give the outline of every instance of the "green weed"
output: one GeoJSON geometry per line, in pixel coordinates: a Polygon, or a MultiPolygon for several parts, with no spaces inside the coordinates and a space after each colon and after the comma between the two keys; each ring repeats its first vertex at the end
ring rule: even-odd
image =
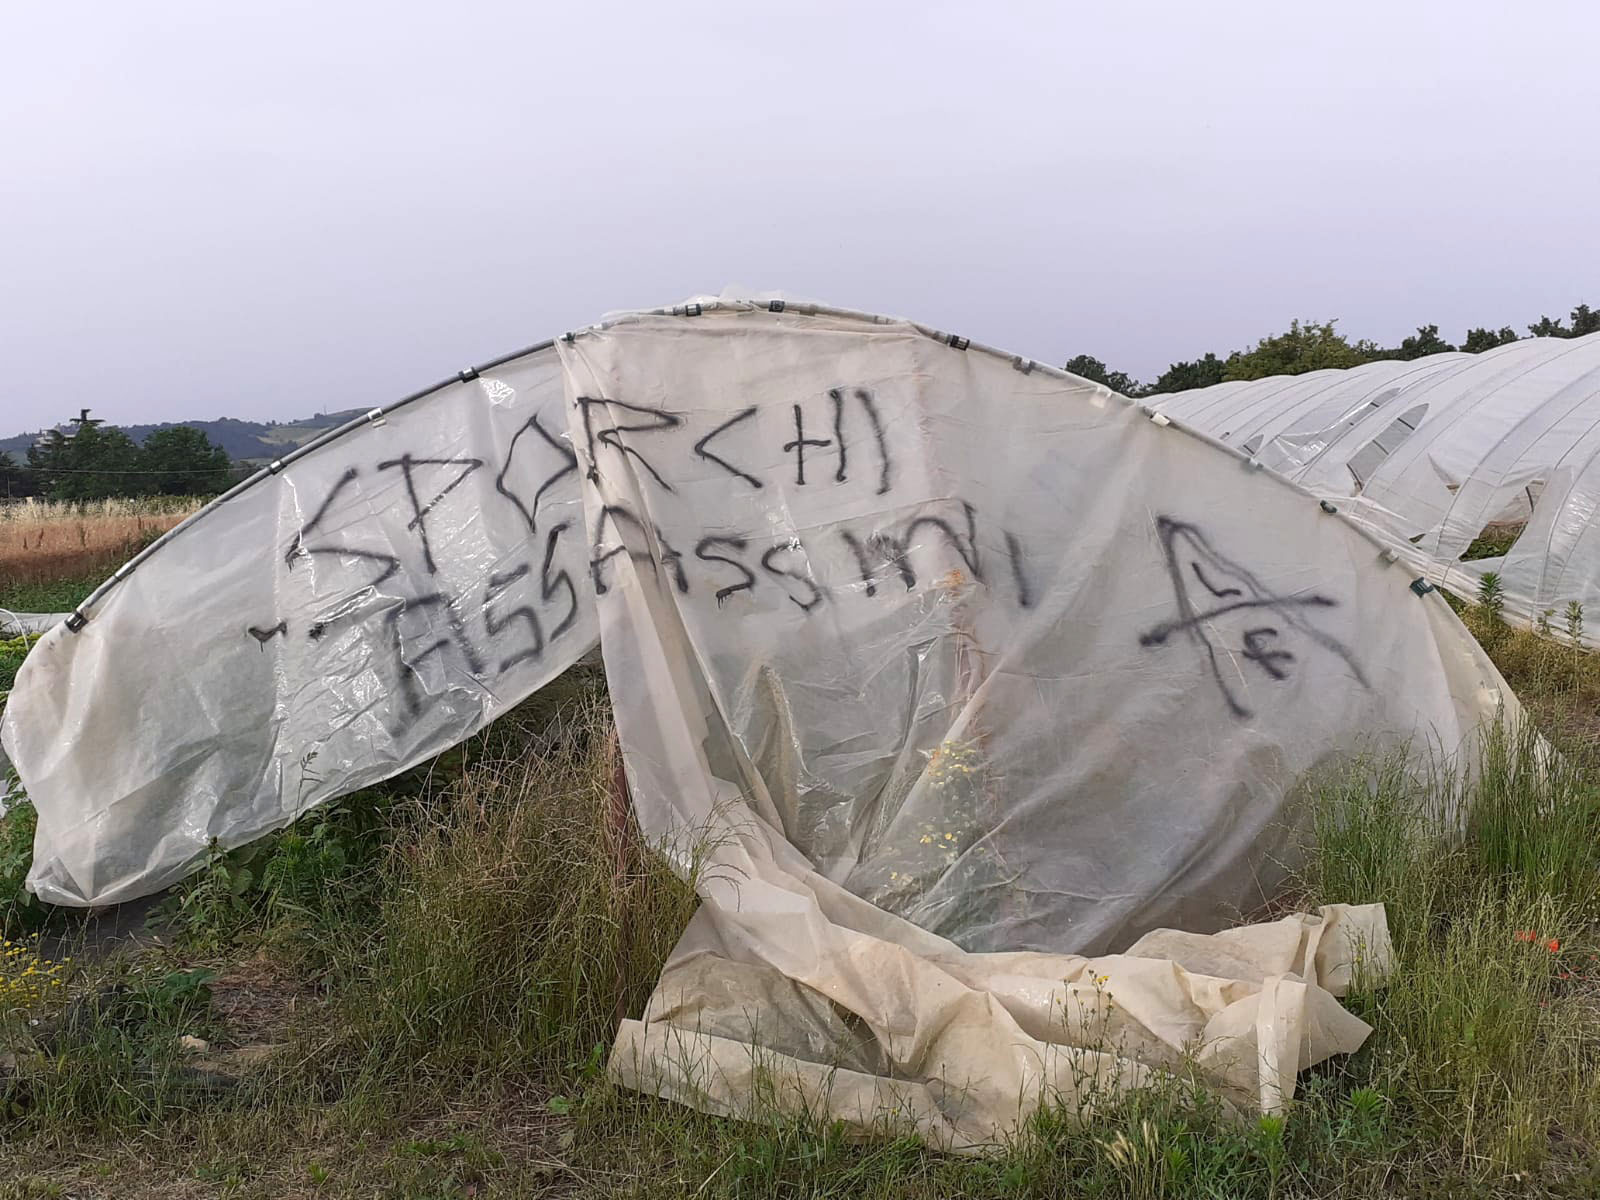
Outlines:
{"type": "Polygon", "coordinates": [[[0,708],[2,708],[7,694],[13,686],[17,672],[30,649],[37,641],[39,635],[20,635],[10,638],[0,638],[0,708]]]}
{"type": "Polygon", "coordinates": [[[1471,787],[1450,772],[1419,781],[1393,762],[1328,782],[1314,798],[1315,842],[1303,886],[1312,900],[1385,903],[1398,963],[1387,985],[1362,990],[1349,1001],[1379,1032],[1351,1065],[1350,1076],[1394,1108],[1418,1146],[1453,1174],[1483,1182],[1537,1169],[1564,1146],[1591,1144],[1600,1133],[1600,1029],[1593,1005],[1559,984],[1566,965],[1592,951],[1600,890],[1600,812],[1593,787],[1568,764],[1550,760],[1531,731],[1497,729],[1487,737],[1471,787]]]}
{"type": "Polygon", "coordinates": [[[36,815],[31,802],[14,791],[7,801],[7,810],[0,818],[0,936],[14,937],[42,929],[49,920],[50,911],[25,889],[24,882],[32,862],[36,815]]]}
{"type": "MultiPolygon", "coordinates": [[[[612,815],[608,716],[593,673],[578,673],[422,770],[311,813],[250,849],[214,855],[172,901],[175,950],[73,965],[67,1004],[37,1027],[12,1021],[0,1033],[17,1066],[0,1074],[0,1155],[18,1163],[13,1177],[74,1195],[68,1171],[91,1160],[138,1164],[151,1196],[204,1181],[236,1194],[678,1197],[1169,1197],[1590,1196],[1600,1185],[1600,818],[1594,713],[1600,710],[1600,662],[1568,643],[1506,628],[1493,639],[1495,657],[1564,755],[1553,759],[1527,730],[1491,730],[1468,774],[1452,763],[1422,774],[1384,758],[1314,780],[1304,793],[1311,840],[1295,885],[1303,903],[1384,901],[1397,960],[1387,982],[1363,978],[1346,1002],[1375,1027],[1360,1053],[1307,1071],[1286,1117],[1244,1120],[1182,1071],[1085,1114],[1046,1105],[1009,1144],[982,1158],[953,1158],[896,1135],[862,1143],[820,1116],[772,1112],[761,1122],[730,1122],[611,1088],[603,1070],[618,1015],[638,1013],[695,903],[693,892],[612,815]],[[240,1005],[214,970],[263,951],[297,982],[297,1006],[270,1035],[276,1052],[224,1079],[180,1050],[184,1033],[228,1045],[240,1005]]],[[[25,804],[0,829],[0,912],[12,913],[32,834],[25,804]]],[[[1480,632],[1490,615],[1471,608],[1466,618],[1480,632]]]]}
{"type": "Polygon", "coordinates": [[[1481,612],[1483,629],[1497,636],[1504,628],[1504,614],[1505,594],[1498,573],[1490,571],[1484,573],[1480,579],[1478,591],[1478,606],[1481,612]]]}

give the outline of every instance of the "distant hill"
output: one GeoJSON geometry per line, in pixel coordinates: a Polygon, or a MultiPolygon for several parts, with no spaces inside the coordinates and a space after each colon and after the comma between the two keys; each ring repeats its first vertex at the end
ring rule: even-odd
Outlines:
{"type": "MultiPolygon", "coordinates": [[[[228,418],[120,426],[134,441],[141,443],[150,433],[180,425],[190,426],[203,431],[213,444],[221,446],[235,461],[265,463],[309,441],[319,433],[342,424],[366,411],[362,408],[329,413],[283,423],[250,421],[228,418]]],[[[7,455],[19,464],[25,463],[27,450],[41,434],[41,430],[0,438],[0,454],[7,455]]],[[[63,423],[59,428],[65,430],[71,427],[63,423]]]]}

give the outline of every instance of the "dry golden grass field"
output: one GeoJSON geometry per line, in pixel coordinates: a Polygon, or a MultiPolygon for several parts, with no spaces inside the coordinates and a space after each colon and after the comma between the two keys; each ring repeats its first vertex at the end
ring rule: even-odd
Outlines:
{"type": "Polygon", "coordinates": [[[204,497],[155,497],[149,498],[72,503],[30,500],[0,505],[0,588],[13,603],[5,605],[25,611],[60,611],[71,604],[33,605],[26,602],[35,596],[42,601],[66,595],[61,582],[107,576],[146,545],[200,507],[204,497]]]}

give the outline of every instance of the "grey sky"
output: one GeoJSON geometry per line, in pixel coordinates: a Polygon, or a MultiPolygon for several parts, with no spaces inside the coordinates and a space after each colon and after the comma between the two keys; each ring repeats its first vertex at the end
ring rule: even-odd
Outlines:
{"type": "Polygon", "coordinates": [[[1337,316],[1348,333],[1389,341],[1430,320],[1454,338],[1469,324],[1518,324],[1600,298],[1600,153],[1594,145],[1600,6],[1593,3],[1097,4],[475,4],[170,4],[4,4],[0,17],[0,435],[53,422],[87,404],[114,421],[295,415],[385,402],[458,368],[624,308],[660,304],[734,283],[908,316],[1055,363],[1085,351],[1147,379],[1173,359],[1239,346],[1300,316],[1337,316]]]}

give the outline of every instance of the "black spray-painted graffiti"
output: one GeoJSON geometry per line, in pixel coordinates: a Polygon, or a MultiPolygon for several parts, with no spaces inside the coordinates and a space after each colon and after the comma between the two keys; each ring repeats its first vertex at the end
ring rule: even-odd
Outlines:
{"type": "Polygon", "coordinates": [[[577,454],[565,443],[544,428],[535,413],[513,436],[504,461],[496,477],[496,490],[513,504],[527,523],[530,533],[537,533],[537,514],[538,504],[548,490],[565,476],[577,472],[577,454]],[[562,465],[542,481],[528,502],[517,492],[512,474],[518,463],[517,454],[519,443],[530,431],[536,434],[544,446],[554,451],[562,465]]]}
{"type": "Polygon", "coordinates": [[[758,477],[740,469],[718,455],[711,452],[708,447],[712,439],[756,415],[758,408],[752,405],[744,409],[719,425],[695,443],[693,449],[695,454],[720,467],[735,477],[741,479],[755,489],[760,489],[765,485],[758,477]]]}
{"type": "MultiPolygon", "coordinates": [[[[334,482],[284,550],[283,561],[292,572],[300,562],[326,558],[342,564],[371,564],[363,579],[344,588],[299,630],[285,617],[272,626],[250,625],[244,631],[265,650],[271,640],[300,635],[318,644],[343,627],[374,622],[399,702],[389,716],[397,734],[418,717],[427,696],[419,668],[433,658],[449,655],[454,667],[483,682],[541,656],[573,627],[579,616],[579,594],[569,571],[558,564],[558,553],[572,522],[563,520],[544,531],[541,560],[497,564],[484,581],[481,596],[453,595],[426,583],[441,570],[429,522],[436,509],[485,463],[476,457],[428,458],[404,453],[371,465],[373,479],[398,474],[407,508],[405,530],[415,536],[422,572],[412,578],[398,554],[354,545],[344,533],[325,531],[331,514],[363,478],[362,467],[350,466],[334,482]],[[390,591],[381,590],[399,575],[400,583],[390,591]]],[[[520,515],[532,536],[539,533],[538,505],[552,487],[577,469],[577,454],[532,417],[513,436],[495,476],[495,489],[520,515]]]]}
{"type": "Polygon", "coordinates": [[[1342,642],[1317,628],[1306,617],[1307,610],[1335,608],[1339,601],[1319,593],[1282,595],[1271,592],[1249,570],[1219,553],[1196,525],[1163,515],[1155,522],[1165,562],[1172,583],[1178,615],[1140,634],[1139,644],[1147,648],[1164,646],[1174,634],[1183,634],[1198,650],[1233,716],[1246,720],[1255,714],[1245,705],[1240,676],[1224,671],[1222,656],[1236,653],[1275,682],[1289,679],[1298,654],[1289,647],[1294,635],[1342,659],[1362,686],[1370,686],[1355,656],[1342,642]],[[1236,650],[1223,644],[1213,622],[1230,613],[1248,613],[1254,623],[1242,633],[1242,645],[1236,650]],[[1191,578],[1201,591],[1191,591],[1191,578]]]}
{"type": "MultiPolygon", "coordinates": [[[[706,530],[691,546],[677,547],[656,521],[620,502],[600,508],[586,537],[567,519],[542,527],[539,507],[562,481],[582,471],[593,481],[612,468],[634,470],[640,483],[676,495],[683,482],[672,468],[705,463],[743,488],[789,487],[832,488],[854,484],[876,497],[892,494],[897,482],[896,464],[877,397],[870,388],[842,385],[798,403],[745,406],[701,434],[682,413],[649,405],[589,397],[576,398],[578,447],[533,414],[516,430],[498,464],[475,457],[427,457],[404,452],[366,466],[350,466],[330,485],[282,553],[288,570],[320,559],[356,573],[314,616],[298,627],[289,618],[244,628],[266,653],[270,642],[300,637],[324,645],[340,630],[370,624],[383,651],[397,700],[388,716],[402,729],[420,715],[427,693],[419,667],[436,660],[485,684],[523,664],[539,661],[578,621],[580,596],[571,571],[560,564],[564,555],[586,552],[590,585],[597,596],[607,595],[618,558],[648,567],[678,596],[708,589],[719,609],[737,597],[758,605],[791,605],[808,617],[834,598],[829,585],[816,577],[811,550],[799,535],[706,530]],[[541,554],[526,560],[497,561],[479,583],[452,595],[440,562],[453,548],[438,542],[438,513],[477,472],[492,471],[494,492],[515,510],[541,554]],[[397,546],[374,549],[354,544],[348,518],[364,480],[396,481],[420,568],[408,569],[397,546]]],[[[979,513],[975,505],[957,498],[909,505],[892,519],[876,516],[836,523],[806,537],[829,539],[855,567],[861,594],[872,598],[897,579],[909,592],[930,574],[949,575],[952,557],[975,583],[990,584],[979,513]]],[[[998,528],[986,544],[1003,547],[1008,566],[1000,580],[1020,608],[1034,604],[1023,541],[1012,531],[998,528]]],[[[1274,669],[1282,652],[1252,643],[1265,666],[1274,669]]]]}
{"type": "MultiPolygon", "coordinates": [[[[754,490],[768,486],[755,459],[770,463],[777,448],[791,466],[779,482],[797,487],[845,485],[851,477],[851,428],[869,435],[875,497],[894,489],[895,463],[875,393],[860,386],[826,391],[828,407],[821,421],[801,403],[788,403],[783,441],[761,428],[759,406],[744,407],[692,443],[692,454],[754,490]],[[740,438],[747,444],[744,456],[731,443],[740,438]],[[818,426],[831,427],[832,437],[817,436],[818,426]],[[818,474],[819,457],[833,470],[818,474]]],[[[978,511],[960,498],[921,506],[889,527],[856,528],[844,521],[823,532],[845,546],[856,563],[864,595],[877,596],[884,579],[898,577],[908,591],[918,586],[917,548],[944,545],[955,552],[973,581],[988,584],[979,548],[978,511]],[[954,508],[961,512],[958,521],[944,515],[954,508]]],[[[766,585],[777,586],[789,601],[808,615],[829,598],[830,590],[804,569],[808,549],[797,535],[766,542],[757,534],[731,533],[702,536],[693,548],[693,560],[706,565],[717,606],[742,593],[758,595],[766,585]]],[[[580,396],[588,454],[609,450],[636,461],[665,491],[675,491],[658,465],[680,453],[686,422],[680,414],[643,405],[580,396]],[[619,408],[627,419],[601,428],[594,415],[608,406],[619,408]]],[[[697,582],[685,565],[685,557],[660,526],[623,504],[603,507],[591,535],[590,577],[597,596],[610,591],[609,564],[621,555],[664,573],[678,594],[694,594],[697,582]]],[[[1022,540],[1013,532],[1002,530],[1016,602],[1025,609],[1034,603],[1022,540]]],[[[590,458],[589,478],[601,478],[600,459],[590,458]]]]}
{"type": "Polygon", "coordinates": [[[480,458],[413,458],[408,452],[398,459],[377,463],[377,469],[381,472],[398,468],[403,476],[406,492],[414,514],[406,528],[418,533],[427,571],[431,574],[438,572],[427,530],[426,518],[443,498],[463,483],[469,475],[483,465],[480,458]],[[417,470],[424,467],[461,467],[460,471],[425,504],[420,502],[417,489],[417,470]]]}
{"type": "MultiPolygon", "coordinates": [[[[836,484],[848,481],[849,441],[846,435],[846,391],[854,398],[868,421],[876,449],[878,472],[877,496],[891,491],[892,458],[875,396],[868,388],[832,388],[827,393],[831,406],[832,439],[806,438],[803,408],[800,404],[791,404],[795,437],[782,445],[783,453],[795,455],[795,484],[805,485],[805,448],[833,449],[835,464],[833,479],[836,484]]],[[[756,475],[708,448],[712,440],[756,416],[759,407],[752,405],[741,410],[694,443],[693,452],[756,489],[763,488],[764,482],[756,475]]],[[[617,431],[653,432],[673,428],[678,415],[632,406],[625,406],[630,412],[656,413],[660,421],[648,426],[612,427],[613,440],[592,439],[590,444],[591,457],[596,442],[620,447],[614,438],[617,431]]],[[[580,398],[584,412],[608,401],[580,398]]],[[[592,468],[590,478],[598,478],[592,468]]]]}
{"type": "Polygon", "coordinates": [[[275,625],[268,628],[262,628],[250,625],[246,630],[247,634],[256,639],[264,651],[267,643],[276,636],[286,635],[288,626],[286,620],[281,620],[275,625]]]}
{"type": "Polygon", "coordinates": [[[597,449],[606,445],[625,455],[632,455],[665,491],[672,492],[672,488],[643,453],[622,441],[622,435],[626,433],[644,434],[679,428],[684,422],[680,415],[657,408],[610,400],[579,396],[576,401],[581,414],[589,464],[588,478],[593,482],[599,479],[597,449]],[[644,423],[616,424],[596,430],[594,416],[596,408],[605,409],[616,408],[648,418],[644,423]]]}

